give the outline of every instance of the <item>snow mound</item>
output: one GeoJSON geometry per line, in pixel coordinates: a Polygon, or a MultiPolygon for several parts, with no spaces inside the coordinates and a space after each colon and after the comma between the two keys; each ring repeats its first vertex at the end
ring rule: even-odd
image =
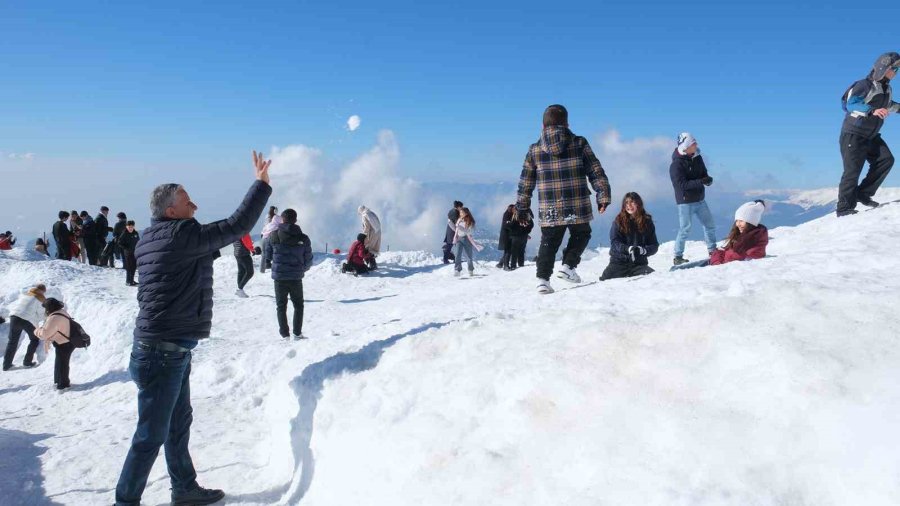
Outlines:
{"type": "MultiPolygon", "coordinates": [[[[806,190],[762,190],[746,192],[747,196],[751,198],[774,197],[775,202],[796,205],[806,210],[809,210],[816,207],[829,206],[837,203],[838,193],[837,188],[822,188],[824,189],[806,190]]],[[[882,203],[900,200],[900,188],[881,188],[874,199],[882,203]]]]}
{"type": "MultiPolygon", "coordinates": [[[[533,263],[510,273],[497,270],[490,261],[477,261],[475,278],[457,278],[430,253],[383,252],[378,273],[357,278],[336,273],[343,255],[319,255],[304,280],[306,341],[286,343],[277,336],[271,280],[259,274],[248,285],[249,300],[234,297],[236,262],[227,256],[216,261],[214,334],[194,351],[192,382],[194,416],[192,451],[202,485],[226,488],[229,504],[516,505],[581,504],[712,505],[894,505],[900,503],[899,407],[900,308],[900,203],[838,219],[830,215],[799,226],[772,229],[767,259],[670,273],[673,243],[664,243],[650,265],[659,272],[642,278],[596,282],[609,258],[605,249],[590,253],[578,269],[585,283],[576,286],[554,279],[555,295],[536,295],[533,263]]],[[[0,255],[0,296],[6,305],[26,286],[42,280],[56,290],[93,337],[93,346],[72,356],[72,391],[53,393],[51,364],[0,374],[0,446],[8,462],[0,494],[32,503],[108,504],[136,421],[135,389],[126,372],[136,306],[134,289],[124,286],[124,272],[60,262],[27,262],[0,255]]],[[[162,454],[153,469],[143,501],[151,504],[168,501],[169,485],[162,454]]],[[[691,242],[685,256],[697,259],[706,252],[703,243],[691,242]]]]}

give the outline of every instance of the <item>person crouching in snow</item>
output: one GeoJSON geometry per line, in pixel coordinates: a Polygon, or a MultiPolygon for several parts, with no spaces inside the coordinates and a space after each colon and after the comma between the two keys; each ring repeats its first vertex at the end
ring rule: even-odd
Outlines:
{"type": "Polygon", "coordinates": [[[294,339],[303,339],[302,328],[304,308],[303,289],[303,274],[311,268],[313,259],[310,239],[297,224],[297,212],[292,209],[285,209],[281,214],[283,223],[269,235],[270,244],[266,250],[266,255],[271,262],[271,274],[275,287],[276,313],[280,335],[284,338],[290,336],[287,317],[287,303],[290,296],[293,307],[293,316],[292,325],[294,339]]]}
{"type": "Polygon", "coordinates": [[[465,252],[467,257],[468,272],[469,276],[474,276],[473,253],[473,248],[477,251],[481,251],[484,247],[473,239],[473,235],[475,228],[475,220],[467,206],[460,209],[460,217],[454,226],[455,232],[453,242],[457,247],[455,255],[455,267],[454,276],[460,276],[462,269],[462,253],[465,252]]]}
{"type": "Polygon", "coordinates": [[[768,243],[768,232],[766,227],[759,222],[765,210],[765,203],[761,200],[743,204],[735,213],[735,222],[727,238],[724,248],[715,250],[708,261],[712,266],[738,260],[760,259],[766,256],[766,247],[768,243]]]}
{"type": "Polygon", "coordinates": [[[610,262],[599,279],[602,281],[610,279],[646,275],[655,271],[649,267],[647,257],[657,254],[658,248],[658,242],[652,216],[645,211],[642,199],[639,194],[630,191],[623,198],[621,211],[616,217],[611,227],[610,234],[610,262]]]}
{"type": "MultiPolygon", "coordinates": [[[[64,303],[54,298],[47,298],[43,303],[46,319],[43,325],[35,330],[35,335],[41,340],[52,342],[56,353],[54,368],[54,383],[59,391],[70,387],[69,372],[69,366],[71,355],[75,347],[68,337],[71,331],[71,318],[64,309],[64,303]]],[[[49,343],[44,345],[49,348],[49,343]]]]}
{"type": "Polygon", "coordinates": [[[357,235],[357,240],[352,243],[348,252],[348,256],[347,261],[342,266],[341,272],[345,273],[349,272],[355,275],[368,273],[369,269],[366,263],[366,259],[369,254],[366,250],[365,243],[367,238],[365,234],[361,233],[357,235]]]}
{"type": "Polygon", "coordinates": [[[380,247],[382,236],[382,227],[378,216],[372,211],[365,206],[359,206],[358,213],[361,219],[363,229],[362,232],[366,237],[364,245],[368,252],[372,254],[373,258],[377,256],[380,252],[380,247]]]}
{"type": "Polygon", "coordinates": [[[45,301],[46,286],[42,284],[36,284],[26,292],[20,295],[9,311],[9,317],[10,321],[8,339],[3,361],[2,369],[6,371],[12,368],[14,358],[22,331],[26,332],[29,338],[29,342],[22,366],[31,367],[37,365],[33,360],[39,344],[39,340],[34,333],[36,327],[44,318],[43,302],[45,301]]]}

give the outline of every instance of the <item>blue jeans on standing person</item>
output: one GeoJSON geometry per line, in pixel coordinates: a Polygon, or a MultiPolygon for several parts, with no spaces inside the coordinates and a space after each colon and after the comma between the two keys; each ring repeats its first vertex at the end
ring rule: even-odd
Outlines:
{"type": "Polygon", "coordinates": [[[187,492],[198,487],[195,469],[188,450],[192,413],[189,378],[191,369],[191,351],[165,351],[153,343],[134,342],[128,371],[138,388],[138,418],[137,427],[116,488],[116,506],[138,505],[160,447],[164,445],[165,454],[173,495],[187,492]]]}
{"type": "Polygon", "coordinates": [[[457,244],[455,258],[455,270],[460,273],[462,269],[462,252],[466,253],[468,269],[469,273],[474,271],[473,258],[473,246],[467,237],[461,238],[457,244]]]}
{"type": "Polygon", "coordinates": [[[699,220],[704,229],[704,236],[708,252],[716,249],[715,226],[712,214],[705,200],[696,203],[678,204],[679,230],[675,239],[674,254],[677,258],[683,256],[686,241],[692,226],[692,219],[695,215],[699,220]]]}

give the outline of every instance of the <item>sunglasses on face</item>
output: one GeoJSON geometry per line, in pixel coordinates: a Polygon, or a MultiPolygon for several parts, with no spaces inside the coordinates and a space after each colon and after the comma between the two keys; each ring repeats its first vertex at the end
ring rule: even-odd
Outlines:
{"type": "Polygon", "coordinates": [[[891,67],[891,69],[895,74],[900,73],[900,66],[895,66],[891,67]]]}

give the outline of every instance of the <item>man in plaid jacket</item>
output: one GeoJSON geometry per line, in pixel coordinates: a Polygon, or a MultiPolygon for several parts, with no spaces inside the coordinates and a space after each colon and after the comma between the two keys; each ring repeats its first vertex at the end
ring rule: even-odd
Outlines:
{"type": "Polygon", "coordinates": [[[556,276],[576,284],[582,281],[575,270],[591,237],[591,228],[589,222],[594,218],[590,197],[591,193],[585,180],[589,181],[597,196],[598,211],[603,214],[610,202],[610,188],[606,174],[585,138],[575,135],[568,129],[568,112],[562,105],[551,105],[544,111],[542,135],[539,141],[531,145],[525,159],[518,188],[517,209],[521,212],[530,210],[533,190],[537,187],[539,198],[539,209],[538,214],[542,235],[537,264],[538,293],[553,293],[549,280],[554,267],[555,257],[567,228],[570,234],[568,243],[563,252],[563,266],[556,276]]]}

